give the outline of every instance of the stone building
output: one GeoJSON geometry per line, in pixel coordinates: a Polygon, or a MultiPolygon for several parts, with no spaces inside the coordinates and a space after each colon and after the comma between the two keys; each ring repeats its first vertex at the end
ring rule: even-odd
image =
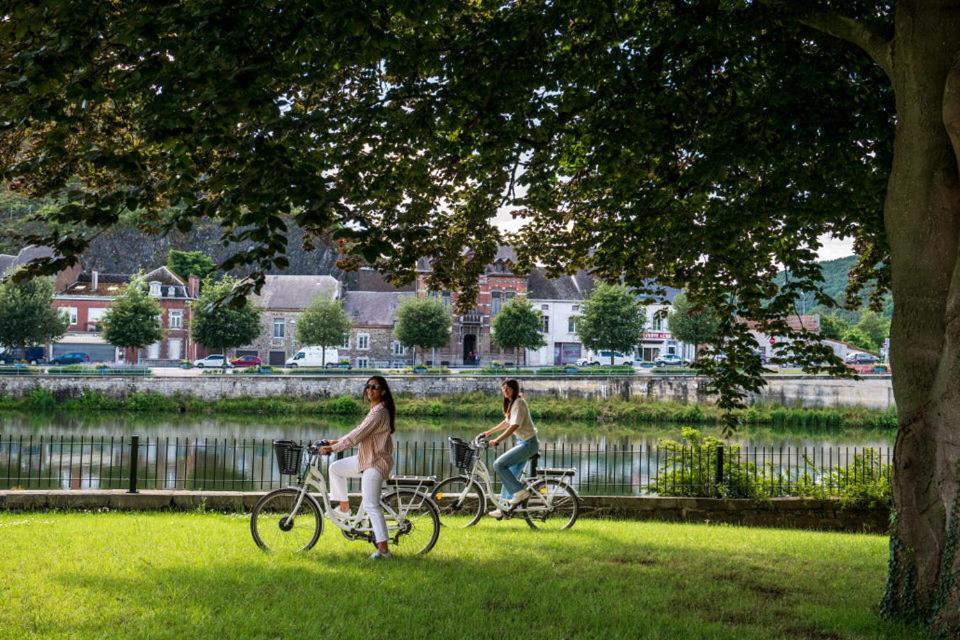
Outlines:
{"type": "Polygon", "coordinates": [[[267,275],[259,294],[251,296],[250,303],[261,309],[262,331],[254,343],[237,349],[236,356],[257,355],[266,364],[281,366],[294,355],[301,345],[296,338],[296,322],[305,309],[318,297],[335,300],[340,298],[340,283],[330,275],[267,275]]]}
{"type": "Polygon", "coordinates": [[[353,368],[394,368],[406,366],[413,363],[413,350],[405,348],[395,337],[393,333],[396,311],[403,298],[415,296],[414,291],[347,291],[344,298],[344,308],[352,326],[350,334],[338,348],[341,361],[347,360],[353,368]]]}

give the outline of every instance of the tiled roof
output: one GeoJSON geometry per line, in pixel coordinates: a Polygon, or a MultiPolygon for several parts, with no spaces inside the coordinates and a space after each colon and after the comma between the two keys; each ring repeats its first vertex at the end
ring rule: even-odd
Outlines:
{"type": "Polygon", "coordinates": [[[368,267],[364,267],[356,271],[344,274],[343,279],[345,290],[356,291],[394,292],[403,291],[415,292],[416,288],[416,283],[412,282],[400,287],[397,287],[388,282],[384,276],[374,269],[368,267]]]}
{"type": "Polygon", "coordinates": [[[37,259],[51,257],[54,252],[48,247],[30,245],[21,249],[17,255],[0,254],[0,277],[5,276],[9,270],[22,266],[37,259]]]}
{"type": "Polygon", "coordinates": [[[92,272],[83,272],[77,275],[77,280],[58,293],[65,295],[78,296],[117,296],[120,291],[130,280],[131,274],[98,273],[98,284],[95,290],[92,286],[92,272]]]}
{"type": "Polygon", "coordinates": [[[306,309],[317,297],[325,297],[329,299],[336,299],[339,295],[339,282],[330,275],[266,275],[264,284],[259,294],[251,297],[251,302],[255,305],[267,310],[279,310],[283,309],[298,310],[306,309]]]}
{"type": "Polygon", "coordinates": [[[396,310],[403,298],[415,296],[414,292],[384,292],[362,291],[348,291],[344,297],[344,309],[352,324],[390,326],[394,324],[396,310]]]}
{"type": "MultiPolygon", "coordinates": [[[[805,330],[818,335],[820,331],[820,318],[818,314],[798,316],[794,314],[789,316],[785,319],[791,330],[796,331],[805,330]]],[[[759,322],[747,320],[747,326],[752,330],[759,331],[759,322]]]]}
{"type": "Polygon", "coordinates": [[[532,300],[581,300],[589,297],[594,285],[594,279],[585,271],[581,271],[574,275],[565,275],[559,278],[548,278],[542,268],[534,268],[528,276],[527,291],[528,298],[532,300]]]}

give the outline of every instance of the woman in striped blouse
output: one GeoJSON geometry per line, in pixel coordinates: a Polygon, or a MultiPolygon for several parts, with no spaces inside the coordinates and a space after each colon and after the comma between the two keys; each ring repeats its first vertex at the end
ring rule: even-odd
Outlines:
{"type": "Polygon", "coordinates": [[[371,405],[369,412],[361,423],[344,437],[330,442],[330,446],[321,449],[322,453],[339,452],[358,446],[357,455],[344,458],[331,463],[329,469],[331,500],[340,502],[339,509],[333,509],[333,518],[346,519],[350,517],[348,497],[348,478],[360,477],[363,508],[371,521],[377,549],[370,558],[379,559],[390,558],[387,528],[380,503],[381,489],[384,481],[389,478],[393,462],[393,445],[392,434],[395,429],[395,405],[386,380],[380,376],[374,376],[368,379],[364,389],[364,396],[371,405]]]}

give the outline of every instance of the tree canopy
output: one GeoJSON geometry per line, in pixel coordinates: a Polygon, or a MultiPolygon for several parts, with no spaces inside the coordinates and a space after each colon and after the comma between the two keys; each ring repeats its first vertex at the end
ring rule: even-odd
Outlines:
{"type": "Polygon", "coordinates": [[[695,309],[684,294],[678,294],[675,298],[668,319],[668,325],[673,336],[679,340],[694,345],[695,357],[700,345],[716,341],[719,336],[719,329],[720,321],[713,309],[695,309]]]}
{"type": "Polygon", "coordinates": [[[158,231],[187,228],[206,217],[225,228],[224,241],[254,241],[222,266],[252,265],[254,286],[270,268],[283,268],[289,224],[338,239],[344,268],[363,260],[399,279],[412,279],[419,258],[432,260],[431,288],[462,291],[457,304],[469,308],[500,239],[492,218],[506,204],[523,220],[514,239],[521,269],[539,262],[552,274],[588,267],[602,278],[644,289],[652,281],[685,289],[692,303],[716,308],[725,360],[709,372],[723,407],[732,407],[763,384],[755,340],[741,317],[755,320],[762,332],[786,338],[783,356],[811,370],[850,375],[832,351],[786,321],[802,291],[829,307],[815,259],[823,234],[854,238],[859,261],[852,271],[853,288],[874,281],[869,297],[878,306],[889,287],[895,302],[891,332],[893,382],[900,425],[894,474],[896,566],[882,609],[892,616],[920,615],[942,629],[960,628],[960,558],[945,557],[960,479],[954,465],[960,402],[960,333],[948,330],[960,313],[960,12],[954,0],[739,0],[684,2],[562,0],[506,3],[488,1],[246,4],[160,0],[146,4],[54,0],[7,3],[0,26],[0,161],[4,178],[20,192],[55,197],[66,203],[49,214],[61,230],[32,240],[55,247],[61,256],[33,266],[49,274],[77,256],[97,229],[114,225],[125,209],[141,211],[140,224],[158,231]]]}
{"type": "Polygon", "coordinates": [[[34,345],[44,345],[60,338],[67,331],[69,320],[51,305],[54,292],[53,283],[47,278],[36,278],[32,280],[21,282],[6,281],[0,284],[0,344],[9,349],[23,348],[34,345]]]}
{"type": "MultiPolygon", "coordinates": [[[[628,355],[639,344],[645,321],[645,315],[633,292],[626,286],[601,283],[591,293],[590,297],[583,304],[576,325],[576,331],[585,347],[595,352],[601,350],[618,351],[628,355]]],[[[610,364],[614,364],[614,357],[611,353],[610,364]]]]}
{"type": "Polygon", "coordinates": [[[218,281],[208,279],[204,284],[201,295],[192,307],[191,334],[194,341],[209,348],[223,351],[225,356],[227,350],[251,343],[257,338],[261,331],[260,311],[251,305],[245,297],[238,297],[234,295],[238,282],[230,277],[225,277],[218,281]],[[227,299],[233,300],[232,304],[222,304],[227,299]]]}
{"type": "MultiPolygon", "coordinates": [[[[516,350],[521,349],[538,349],[546,344],[542,332],[542,324],[541,315],[526,298],[516,297],[504,304],[492,321],[492,339],[500,348],[516,350]]],[[[519,368],[519,357],[516,364],[519,368]]]]}
{"type": "Polygon", "coordinates": [[[447,345],[450,339],[451,321],[450,311],[439,298],[433,297],[422,298],[408,297],[402,300],[396,311],[394,333],[397,338],[404,346],[424,349],[439,348],[447,345]]]}
{"type": "Polygon", "coordinates": [[[201,251],[183,251],[171,249],[168,253],[166,266],[182,279],[186,281],[190,275],[194,275],[202,280],[214,272],[215,264],[212,258],[201,251]]]}
{"type": "Polygon", "coordinates": [[[141,276],[135,276],[114,299],[101,320],[104,339],[112,345],[123,348],[133,348],[139,350],[162,339],[163,332],[160,320],[163,310],[158,301],[148,295],[146,285],[141,276]]]}
{"type": "Polygon", "coordinates": [[[351,325],[350,321],[343,309],[342,302],[338,300],[331,300],[319,295],[297,319],[296,336],[301,345],[308,346],[319,346],[323,347],[322,364],[325,365],[326,348],[330,346],[339,345],[343,343],[345,335],[349,333],[351,325]]]}

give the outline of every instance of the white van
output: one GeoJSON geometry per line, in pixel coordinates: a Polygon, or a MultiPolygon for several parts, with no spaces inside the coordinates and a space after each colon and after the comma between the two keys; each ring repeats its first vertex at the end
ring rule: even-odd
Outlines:
{"type": "Polygon", "coordinates": [[[633,354],[624,354],[620,352],[612,352],[608,350],[603,350],[596,352],[588,352],[588,356],[577,362],[578,366],[582,366],[611,365],[611,353],[613,354],[613,366],[629,366],[633,364],[634,358],[633,354]]]}
{"type": "Polygon", "coordinates": [[[292,368],[301,367],[313,367],[332,366],[336,366],[340,360],[337,348],[327,348],[325,355],[323,347],[315,346],[304,346],[291,358],[285,361],[285,365],[292,368]]]}

